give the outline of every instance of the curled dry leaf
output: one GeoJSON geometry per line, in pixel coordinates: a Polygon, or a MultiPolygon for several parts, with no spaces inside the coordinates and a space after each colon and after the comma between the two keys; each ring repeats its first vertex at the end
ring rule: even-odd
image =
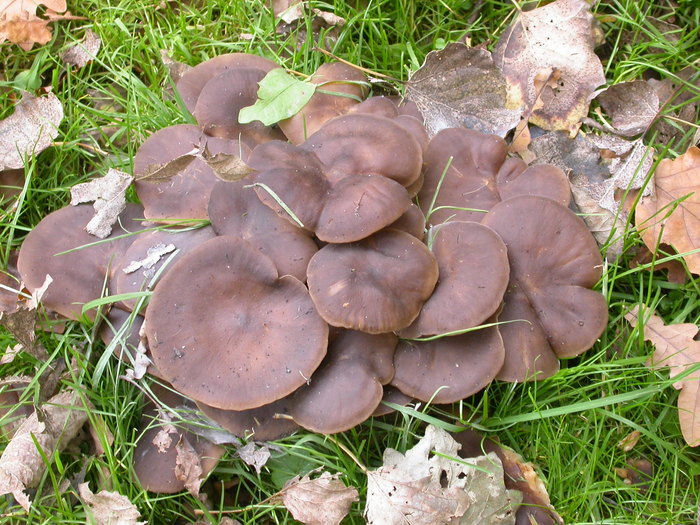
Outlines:
{"type": "Polygon", "coordinates": [[[281,492],[281,498],[284,505],[296,520],[308,525],[338,525],[348,513],[353,502],[358,501],[358,491],[353,487],[347,487],[339,479],[339,474],[332,475],[324,471],[319,477],[312,479],[307,474],[301,479],[297,476],[287,482],[281,492]]]}
{"type": "Polygon", "coordinates": [[[69,16],[69,14],[62,16],[58,14],[66,11],[66,0],[0,0],[0,44],[6,40],[18,45],[26,51],[30,50],[34,44],[47,44],[51,39],[51,32],[47,25],[52,21],[69,16]],[[40,5],[47,7],[43,18],[39,18],[36,12],[40,5]]]}
{"type": "Polygon", "coordinates": [[[0,326],[4,326],[20,344],[22,349],[42,362],[47,361],[49,356],[48,352],[41,343],[36,340],[36,335],[35,330],[37,319],[37,311],[21,307],[14,312],[10,313],[4,312],[0,312],[0,326]]]}
{"type": "Polygon", "coordinates": [[[668,244],[683,256],[690,271],[695,274],[700,274],[700,253],[687,253],[700,248],[700,148],[694,146],[675,160],[665,159],[660,162],[655,172],[654,195],[640,199],[635,211],[635,224],[645,244],[652,252],[656,251],[659,243],[668,244]]]}
{"type": "Polygon", "coordinates": [[[81,483],[78,487],[78,491],[81,498],[88,508],[92,518],[88,523],[93,523],[96,525],[145,525],[146,521],[137,521],[140,516],[138,509],[127,497],[115,492],[103,490],[95,494],[90,489],[88,483],[81,483]]]}
{"type": "MultiPolygon", "coordinates": [[[[674,324],[666,325],[661,318],[652,313],[649,317],[639,324],[640,308],[636,306],[624,316],[633,327],[639,326],[639,330],[643,333],[644,339],[652,343],[656,350],[647,364],[652,367],[669,366],[671,379],[700,363],[700,341],[693,340],[699,331],[698,325],[690,323],[674,324]]],[[[696,370],[681,380],[674,383],[674,387],[681,390],[678,400],[679,416],[681,428],[685,441],[691,446],[700,446],[700,416],[698,412],[700,404],[700,370],[696,370]]]]}
{"type": "Polygon", "coordinates": [[[50,146],[58,134],[58,127],[64,116],[62,104],[52,92],[42,97],[37,97],[28,93],[24,93],[22,98],[15,108],[15,112],[4,120],[0,121],[0,170],[24,168],[26,158],[36,155],[50,146]]]}
{"type": "Polygon", "coordinates": [[[249,442],[244,446],[237,449],[237,454],[248,466],[253,466],[258,474],[260,474],[262,468],[267,462],[271,455],[269,446],[265,444],[256,445],[254,442],[249,442]]]}
{"type": "Polygon", "coordinates": [[[61,57],[64,63],[81,68],[96,58],[101,46],[101,40],[97,34],[90,30],[87,30],[82,41],[75,44],[68,49],[61,57]]]}
{"type": "Polygon", "coordinates": [[[433,51],[429,53],[420,69],[413,73],[406,86],[406,97],[416,103],[424,118],[426,129],[431,137],[444,128],[453,127],[465,127],[482,132],[503,136],[518,124],[522,110],[521,106],[511,107],[507,105],[507,85],[503,75],[496,66],[489,52],[482,49],[471,48],[461,43],[453,43],[438,51],[433,51]]]}
{"type": "Polygon", "coordinates": [[[596,98],[602,107],[611,119],[611,124],[619,134],[626,136],[633,136],[645,132],[657,116],[659,109],[659,98],[654,88],[647,81],[639,80],[630,82],[624,82],[611,86],[600,93],[596,98]]]}
{"type": "Polygon", "coordinates": [[[176,445],[176,461],[174,471],[176,478],[183,482],[185,487],[192,495],[197,496],[199,493],[200,487],[203,480],[203,472],[200,455],[190,443],[186,436],[183,435],[176,445]]]}
{"type": "Polygon", "coordinates": [[[556,87],[545,85],[541,91],[542,107],[533,111],[529,121],[547,130],[566,130],[571,132],[577,130],[581,119],[588,113],[589,103],[595,88],[605,83],[602,64],[594,52],[595,36],[590,4],[584,0],[559,0],[527,12],[521,12],[515,22],[502,35],[494,51],[494,61],[503,73],[509,84],[509,100],[512,105],[522,104],[532,109],[539,95],[534,78],[544,73],[558,75],[556,87]]]}
{"type": "Polygon", "coordinates": [[[125,193],[134,178],[130,175],[114,169],[110,169],[106,175],[86,183],[74,185],[71,189],[71,205],[77,205],[83,203],[94,201],[93,206],[96,212],[94,216],[88,223],[85,228],[87,232],[102,239],[110,235],[112,231],[112,227],[118,219],[119,215],[126,207],[125,193]]]}
{"type": "Polygon", "coordinates": [[[23,491],[37,486],[47,468],[43,457],[51,458],[54,452],[63,448],[76,435],[87,419],[87,413],[79,395],[71,390],[57,394],[42,406],[43,421],[40,421],[36,412],[27,418],[17,430],[0,458],[0,494],[12,493],[16,500],[28,512],[31,504],[28,497],[23,491]]]}

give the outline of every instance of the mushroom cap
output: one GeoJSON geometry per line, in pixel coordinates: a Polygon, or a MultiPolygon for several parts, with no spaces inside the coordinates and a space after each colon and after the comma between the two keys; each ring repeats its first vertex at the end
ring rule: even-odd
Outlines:
{"type": "Polygon", "coordinates": [[[480,391],[494,379],[503,365],[505,352],[503,341],[497,327],[489,327],[460,335],[440,338],[430,341],[401,340],[397,346],[394,358],[395,374],[391,384],[407,395],[425,402],[444,404],[458,401],[480,391]]]}
{"type": "Polygon", "coordinates": [[[353,114],[366,114],[393,119],[399,116],[399,111],[396,102],[389,97],[381,96],[373,96],[354,106],[350,109],[348,113],[353,114]]]}
{"type": "Polygon", "coordinates": [[[318,248],[309,233],[281,217],[270,208],[262,203],[253,189],[245,186],[250,182],[246,179],[236,182],[227,182],[221,181],[214,186],[209,204],[209,214],[212,226],[218,235],[226,235],[247,240],[260,251],[272,259],[280,275],[292,275],[304,283],[306,279],[306,271],[309,261],[318,248]]]}
{"type": "Polygon", "coordinates": [[[355,68],[340,62],[334,62],[321,65],[309,80],[316,85],[324,84],[321,88],[323,91],[342,94],[338,95],[316,91],[307,104],[296,114],[292,117],[279,122],[279,126],[289,140],[296,145],[300,144],[317,131],[330,119],[343,115],[359,103],[355,98],[365,98],[367,94],[367,88],[357,83],[368,80],[366,76],[355,68]]]}
{"type": "Polygon", "coordinates": [[[372,414],[372,417],[381,417],[393,413],[395,409],[386,405],[385,402],[393,403],[398,405],[405,406],[413,400],[413,397],[408,396],[392,385],[390,384],[383,387],[383,396],[380,403],[372,414]]]}
{"type": "Polygon", "coordinates": [[[259,121],[255,121],[248,124],[239,124],[238,119],[239,113],[242,108],[253,105],[257,101],[258,83],[267,74],[260,69],[246,68],[235,68],[224,72],[213,78],[203,87],[196,104],[193,114],[199,124],[206,134],[214,137],[241,140],[253,149],[257,144],[273,140],[281,140],[285,138],[279,128],[265,125],[259,121]]]}
{"type": "Polygon", "coordinates": [[[385,229],[359,242],[348,244],[330,244],[325,246],[311,258],[307,272],[307,277],[310,294],[321,316],[331,325],[376,334],[399,330],[409,325],[418,315],[423,304],[433,291],[438,275],[438,265],[430,251],[416,238],[404,232],[385,229]]]}
{"type": "MultiPolygon", "coordinates": [[[[85,227],[95,213],[91,204],[63,207],[43,218],[27,236],[22,245],[18,260],[18,270],[27,288],[33,293],[43,285],[48,274],[54,279],[42,297],[42,304],[65,317],[76,320],[81,318],[83,304],[101,297],[110,265],[121,257],[136,237],[130,236],[117,239],[117,237],[143,229],[143,212],[141,206],[129,203],[104,242],[85,248],[80,247],[95,243],[98,239],[85,231],[85,227]],[[55,255],[69,250],[76,250],[62,255],[55,255]]],[[[93,320],[96,312],[90,311],[85,314],[93,320]]]]}
{"type": "Polygon", "coordinates": [[[596,243],[583,221],[568,209],[553,200],[535,196],[517,196],[495,205],[482,222],[497,232],[506,244],[511,271],[509,284],[504,299],[504,308],[499,317],[500,321],[524,319],[529,322],[514,322],[500,326],[506,347],[506,360],[498,379],[516,381],[547,377],[557,371],[556,359],[575,356],[590,348],[606,327],[608,316],[607,302],[601,294],[590,289],[597,283],[602,274],[602,260],[596,243]]]}
{"type": "Polygon", "coordinates": [[[424,239],[426,222],[423,214],[420,208],[416,204],[411,203],[408,209],[394,222],[387,227],[389,228],[399,230],[410,234],[420,240],[424,239]]]}
{"type": "Polygon", "coordinates": [[[231,53],[218,56],[201,63],[184,73],[177,84],[177,89],[188,111],[193,112],[201,92],[207,82],[225,71],[238,68],[253,68],[258,69],[266,73],[280,66],[268,59],[255,55],[243,53],[231,53]]]}
{"type": "Polygon", "coordinates": [[[497,233],[485,226],[471,222],[448,222],[431,229],[432,244],[431,248],[439,267],[439,278],[433,293],[423,306],[420,315],[410,326],[400,332],[400,336],[411,338],[457,331],[477,326],[493,315],[500,307],[509,279],[509,265],[505,245],[497,233]]]}
{"type": "MultiPolygon", "coordinates": [[[[19,291],[21,284],[21,277],[17,268],[18,250],[12,250],[10,255],[6,269],[0,269],[0,284],[9,288],[19,291]]],[[[5,288],[0,288],[0,313],[4,312],[9,313],[16,311],[18,308],[19,294],[11,291],[5,288]]]]}
{"type": "Polygon", "coordinates": [[[199,245],[174,264],[159,283],[146,312],[146,333],[156,367],[177,390],[196,400],[217,408],[235,410],[247,410],[271,403],[289,394],[305,383],[323,359],[327,349],[328,327],[318,314],[303,283],[291,276],[279,277],[273,262],[246,241],[225,236],[215,238],[199,245]]]}
{"type": "Polygon", "coordinates": [[[306,429],[326,434],[341,432],[349,429],[370,417],[381,401],[383,394],[383,385],[388,383],[394,375],[393,356],[398,339],[394,334],[389,333],[373,335],[347,330],[340,333],[329,346],[328,353],[321,366],[311,377],[310,382],[295,392],[290,412],[294,420],[306,429]]]}

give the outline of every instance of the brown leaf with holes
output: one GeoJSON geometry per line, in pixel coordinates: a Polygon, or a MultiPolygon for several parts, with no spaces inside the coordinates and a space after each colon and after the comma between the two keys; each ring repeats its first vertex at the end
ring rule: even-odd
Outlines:
{"type": "Polygon", "coordinates": [[[78,487],[79,495],[89,510],[88,512],[92,519],[87,522],[99,525],[145,525],[146,521],[136,521],[140,516],[138,509],[127,497],[115,492],[103,490],[95,494],[90,489],[88,483],[81,483],[78,487]]]}
{"type": "Polygon", "coordinates": [[[83,67],[88,63],[96,59],[97,55],[101,46],[101,40],[97,34],[90,30],[87,30],[82,41],[76,43],[63,53],[61,57],[62,61],[66,64],[73,65],[79,68],[83,67]]]}
{"type": "Polygon", "coordinates": [[[18,45],[25,50],[30,50],[34,44],[47,44],[52,37],[48,25],[51,21],[69,17],[70,14],[62,15],[58,14],[66,11],[66,0],[0,0],[0,44],[6,40],[18,45]],[[46,11],[42,18],[37,15],[37,10],[40,5],[46,6],[46,11]]]}
{"type": "Polygon", "coordinates": [[[347,487],[339,479],[339,474],[332,475],[324,471],[319,477],[312,480],[308,474],[301,478],[297,476],[288,481],[280,493],[282,502],[296,520],[308,525],[338,525],[348,513],[353,502],[358,501],[358,491],[353,487],[347,487]]]}
{"type": "Polygon", "coordinates": [[[700,274],[700,253],[686,253],[700,249],[700,149],[694,146],[675,160],[665,159],[660,162],[655,173],[654,196],[643,197],[637,205],[635,215],[635,224],[644,242],[652,252],[656,252],[658,244],[663,243],[670,245],[684,258],[691,273],[700,274]]]}
{"type": "Polygon", "coordinates": [[[578,129],[580,121],[588,112],[589,103],[595,89],[606,82],[602,65],[594,52],[595,36],[594,20],[590,10],[590,4],[584,0],[559,0],[527,12],[521,12],[515,22],[502,35],[494,51],[494,61],[503,73],[509,84],[509,99],[511,107],[521,104],[533,109],[538,96],[535,77],[544,73],[558,75],[556,87],[545,85],[541,91],[542,107],[532,111],[530,122],[548,130],[566,130],[573,133],[578,129]]]}
{"type": "MultiPolygon", "coordinates": [[[[639,325],[639,329],[643,334],[644,339],[652,343],[656,350],[647,364],[654,368],[664,366],[669,367],[671,379],[683,373],[688,369],[700,363],[700,342],[694,339],[698,332],[698,326],[692,323],[683,323],[666,325],[662,319],[654,314],[644,315],[645,319],[644,323],[639,323],[639,307],[635,306],[625,317],[634,328],[639,325]]],[[[700,446],[700,369],[678,381],[674,382],[674,387],[680,390],[678,402],[680,426],[685,440],[690,446],[700,446]]]]}

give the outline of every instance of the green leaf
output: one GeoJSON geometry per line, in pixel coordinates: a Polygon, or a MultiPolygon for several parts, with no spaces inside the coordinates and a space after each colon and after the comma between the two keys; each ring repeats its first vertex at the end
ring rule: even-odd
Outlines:
{"type": "Polygon", "coordinates": [[[278,68],[271,71],[259,82],[258,99],[255,104],[241,109],[239,113],[239,123],[246,124],[257,120],[268,126],[297,114],[313,95],[317,86],[309,82],[300,80],[287,73],[284,69],[278,68]]]}

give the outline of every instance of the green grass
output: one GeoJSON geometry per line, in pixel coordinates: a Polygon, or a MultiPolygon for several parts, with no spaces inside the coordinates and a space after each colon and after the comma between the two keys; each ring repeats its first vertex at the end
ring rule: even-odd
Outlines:
{"type": "MultiPolygon", "coordinates": [[[[276,443],[272,458],[259,476],[229,451],[206,487],[210,508],[188,494],[160,496],[142,491],[135,482],[131,464],[143,400],[140,390],[120,379],[124,366],[108,357],[91,324],[68,323],[64,333],[43,332],[40,337],[53,359],[61,359],[68,365],[61,379],[91,402],[115,439],[110,445],[103,431],[101,439],[106,451],[98,457],[85,441],[80,452],[58,454],[43,480],[28,516],[10,499],[0,500],[0,523],[85,523],[85,515],[74,488],[83,477],[95,492],[100,488],[115,489],[135,502],[147,523],[191,523],[199,515],[215,524],[222,511],[244,523],[294,523],[284,508],[267,500],[291,477],[318,467],[342,474],[342,480],[360,489],[361,501],[366,487],[365,475],[339,444],[370,468],[377,468],[386,446],[404,451],[415,443],[427,421],[441,421],[444,426],[464,424],[501,441],[535,463],[557,510],[568,524],[695,523],[700,489],[700,453],[684,444],[679,428],[676,405],[677,394],[665,370],[653,371],[644,365],[652,350],[622,317],[631,305],[645,302],[670,322],[700,322],[700,287],[692,275],[684,285],[669,283],[664,274],[628,266],[642,240],[630,230],[622,259],[607,265],[600,286],[610,305],[610,325],[592,351],[562,364],[562,372],[546,381],[517,385],[496,382],[481,393],[452,407],[412,407],[330,438],[301,431],[276,443]],[[614,472],[630,458],[647,458],[655,471],[646,491],[623,483],[614,472]],[[631,452],[623,452],[616,444],[633,430],[641,432],[642,438],[631,452]]],[[[68,1],[71,12],[87,19],[53,24],[54,40],[27,53],[7,44],[0,45],[0,67],[6,79],[0,83],[0,118],[9,114],[20,87],[51,86],[66,109],[58,144],[27,163],[27,182],[13,209],[8,203],[0,216],[0,264],[5,265],[28,231],[46,214],[68,203],[70,187],[114,167],[130,171],[134,152],[149,134],[168,125],[192,121],[176,101],[163,95],[170,86],[167,69],[160,60],[160,49],[168,50],[173,59],[192,65],[222,53],[240,51],[260,54],[307,75],[328,59],[309,40],[296,49],[293,38],[275,35],[273,17],[262,1],[211,1],[159,8],[156,0],[68,1]],[[103,39],[98,60],[82,69],[66,69],[59,54],[90,28],[103,39]],[[97,95],[106,98],[109,104],[95,105],[97,95]]],[[[420,65],[428,52],[468,36],[473,44],[491,48],[515,14],[515,2],[454,0],[341,0],[314,3],[347,19],[347,25],[328,42],[333,54],[371,70],[403,80],[420,65]]],[[[596,7],[607,40],[600,50],[609,84],[650,76],[669,77],[699,62],[700,13],[690,1],[617,0],[596,7]],[[656,19],[678,25],[673,41],[662,38],[656,19]]],[[[22,402],[32,404],[38,391],[38,361],[21,354],[11,365],[0,365],[0,376],[20,373],[36,377],[22,402]]],[[[697,128],[690,127],[674,144],[661,144],[653,131],[644,140],[670,159],[686,151],[697,128]]],[[[700,93],[685,80],[677,79],[689,96],[664,108],[663,113],[700,101],[700,93]]],[[[346,523],[361,523],[362,503],[356,503],[346,523]]],[[[0,349],[15,343],[5,331],[1,331],[0,349]]],[[[400,85],[383,85],[388,90],[402,89],[400,85]]]]}

